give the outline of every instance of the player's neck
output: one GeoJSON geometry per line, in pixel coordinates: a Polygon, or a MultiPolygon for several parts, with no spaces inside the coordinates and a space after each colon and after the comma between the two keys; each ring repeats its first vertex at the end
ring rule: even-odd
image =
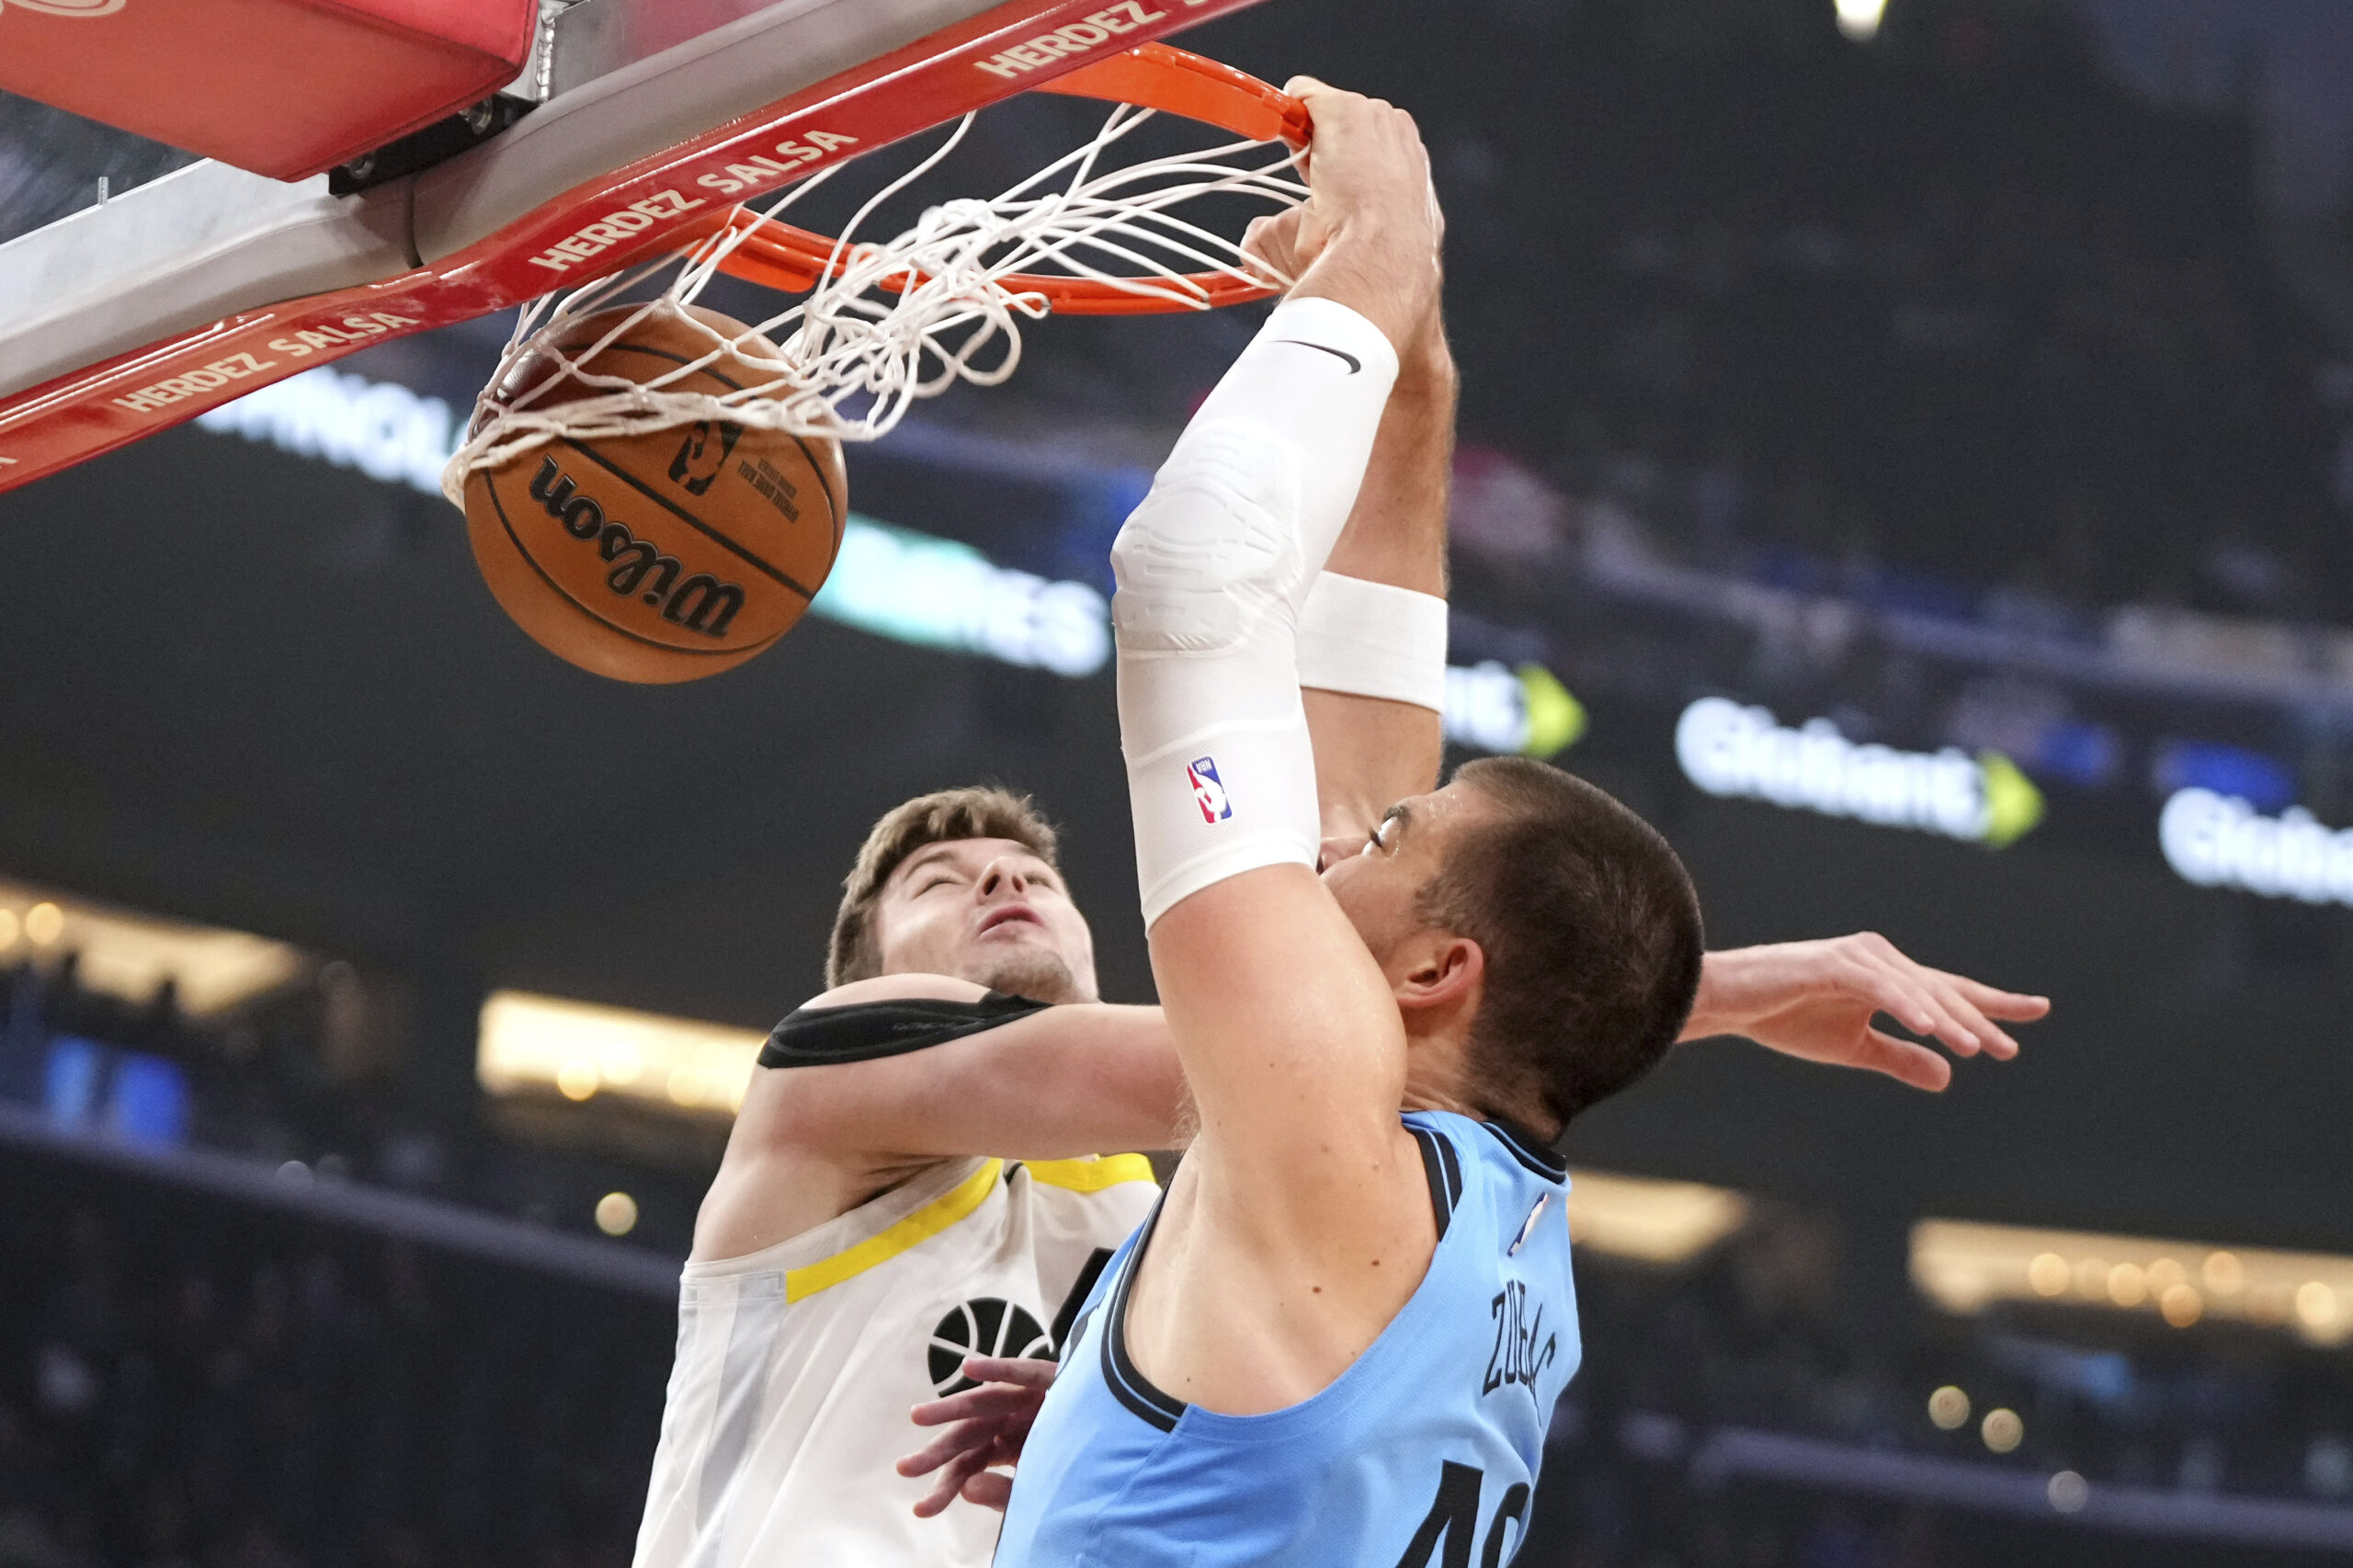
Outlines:
{"type": "Polygon", "coordinates": [[[1404,1110],[1441,1110],[1483,1119],[1471,1095],[1464,1068],[1468,1045],[1467,1030],[1450,1023],[1428,1033],[1416,1030],[1409,1018],[1406,1074],[1401,1108],[1404,1110]]]}

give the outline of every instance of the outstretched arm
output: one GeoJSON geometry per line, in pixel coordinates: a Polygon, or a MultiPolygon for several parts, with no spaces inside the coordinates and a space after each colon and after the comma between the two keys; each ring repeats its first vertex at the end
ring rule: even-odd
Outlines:
{"type": "MultiPolygon", "coordinates": [[[[845,1204],[905,1168],[936,1158],[983,1153],[1029,1159],[1185,1145],[1192,1134],[1182,1070],[1160,1007],[1086,1004],[1061,1006],[922,1051],[834,1065],[758,1070],[699,1226],[703,1256],[733,1256],[767,1244],[806,1214],[779,1196],[845,1204]]],[[[1710,952],[1685,1040],[1736,1035],[1798,1060],[1880,1073],[1932,1092],[1950,1083],[1950,1065],[1930,1050],[1872,1027],[1882,1012],[1960,1055],[2011,1059],[2019,1048],[1997,1022],[2031,1022],[2049,1012],[2050,1002],[1922,965],[1876,934],[1710,952]]],[[[919,998],[977,1002],[981,987],[940,975],[896,975],[858,983],[814,1000],[814,1007],[919,998]]]]}
{"type": "Polygon", "coordinates": [[[1683,1040],[1738,1035],[1797,1059],[1878,1072],[1927,1091],[1942,1090],[1951,1080],[1951,1065],[1930,1049],[1877,1029],[1871,1019],[1884,1013],[1915,1033],[1938,1039],[1956,1056],[1984,1054],[2005,1062],[2018,1055],[2018,1043],[1995,1022],[2035,1022],[2050,1011],[2048,998],[2009,992],[1918,963],[1875,932],[1831,939],[1766,945],[1709,953],[1683,1040]]]}
{"type": "MultiPolygon", "coordinates": [[[[1186,1138],[1184,1081],[1159,1008],[1072,1003],[905,1053],[823,1064],[756,1069],[730,1136],[724,1157],[698,1216],[694,1250],[699,1260],[744,1256],[823,1223],[941,1158],[975,1154],[1040,1160],[1176,1145],[1186,1138]]],[[[919,999],[971,1004],[986,994],[980,985],[946,976],[905,973],[858,982],[815,999],[813,1009],[919,999]]]]}
{"type": "MultiPolygon", "coordinates": [[[[767,1134],[804,1149],[869,1153],[889,1160],[991,1154],[1015,1159],[1057,1159],[1089,1153],[1175,1146],[1182,1134],[1185,1090],[1160,1008],[1155,1006],[1071,1002],[923,1049],[844,1062],[761,1069],[761,1075],[789,1092],[745,1102],[744,1117],[756,1116],[767,1134]]],[[[944,976],[907,974],[856,982],[811,1001],[809,1010],[915,999],[978,1003],[986,994],[981,985],[944,976]]]]}

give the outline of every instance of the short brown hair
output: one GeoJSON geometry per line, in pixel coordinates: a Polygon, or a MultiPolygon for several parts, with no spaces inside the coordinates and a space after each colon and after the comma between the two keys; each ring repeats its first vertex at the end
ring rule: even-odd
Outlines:
{"type": "Polygon", "coordinates": [[[1583,1109],[1636,1083],[1661,1060],[1684,1028],[1697,991],[1704,944],[1698,896],[1679,858],[1656,830],[1605,791],[1562,770],[1525,758],[1487,758],[1467,764],[1454,775],[1503,808],[1500,820],[1471,828],[1417,897],[1424,922],[1477,941],[1485,960],[1483,997],[1468,1046],[1471,1085],[1486,1113],[1514,1120],[1550,1140],[1583,1109]]]}
{"type": "Polygon", "coordinates": [[[1057,834],[1029,798],[995,786],[975,786],[933,792],[907,801],[881,818],[870,830],[846,881],[829,942],[826,981],[829,989],[881,973],[881,949],[873,921],[874,907],[890,875],[910,856],[931,844],[974,838],[1003,838],[1019,843],[1059,871],[1057,834]]]}

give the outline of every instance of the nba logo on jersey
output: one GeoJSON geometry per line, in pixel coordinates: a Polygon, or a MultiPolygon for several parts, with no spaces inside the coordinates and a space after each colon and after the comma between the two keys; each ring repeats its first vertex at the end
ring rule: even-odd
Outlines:
{"type": "Polygon", "coordinates": [[[1203,756],[1188,764],[1187,771],[1195,798],[1206,823],[1213,824],[1232,818],[1232,808],[1212,757],[1203,756]]]}

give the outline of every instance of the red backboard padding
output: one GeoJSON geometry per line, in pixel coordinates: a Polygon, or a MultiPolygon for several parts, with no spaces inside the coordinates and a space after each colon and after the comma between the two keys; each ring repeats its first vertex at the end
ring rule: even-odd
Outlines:
{"type": "Polygon", "coordinates": [[[287,180],[316,174],[486,97],[517,75],[529,52],[537,16],[535,0],[0,0],[0,88],[255,172],[287,180]]]}

